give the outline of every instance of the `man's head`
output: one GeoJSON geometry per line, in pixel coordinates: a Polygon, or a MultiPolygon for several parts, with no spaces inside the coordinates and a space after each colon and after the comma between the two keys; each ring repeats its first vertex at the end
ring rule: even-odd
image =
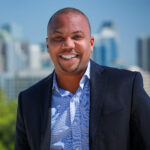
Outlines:
{"type": "Polygon", "coordinates": [[[90,55],[93,50],[94,40],[94,39],[91,35],[91,31],[89,22],[87,17],[80,10],[73,8],[65,8],[58,11],[50,18],[47,29],[48,38],[47,39],[47,45],[48,51],[53,62],[55,66],[56,75],[58,73],[65,73],[70,74],[81,73],[85,71],[90,58],[90,55]]]}
{"type": "Polygon", "coordinates": [[[90,35],[91,33],[91,28],[89,20],[85,14],[81,11],[79,9],[73,8],[67,7],[69,8],[64,8],[59,10],[52,15],[48,23],[47,28],[47,36],[49,33],[49,31],[54,20],[56,16],[63,14],[71,13],[83,15],[87,22],[90,30],[90,35]]]}

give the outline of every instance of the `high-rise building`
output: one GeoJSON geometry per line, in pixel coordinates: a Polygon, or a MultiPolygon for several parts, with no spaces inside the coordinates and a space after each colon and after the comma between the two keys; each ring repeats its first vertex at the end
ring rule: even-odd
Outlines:
{"type": "Polygon", "coordinates": [[[41,49],[40,45],[36,44],[32,44],[31,46],[30,44],[29,51],[29,68],[35,70],[41,69],[41,56],[40,58],[41,54],[41,49]]]}
{"type": "Polygon", "coordinates": [[[0,74],[0,89],[2,89],[4,90],[6,95],[10,98],[13,99],[13,98],[17,98],[19,93],[23,90],[27,89],[28,88],[40,80],[49,75],[52,71],[52,69],[50,68],[46,70],[35,70],[29,69],[22,71],[17,72],[14,74],[15,73],[5,72],[0,74]]]}
{"type": "Polygon", "coordinates": [[[42,52],[40,58],[41,56],[41,65],[43,69],[55,68],[53,67],[53,63],[47,51],[46,42],[45,43],[41,43],[41,46],[42,50],[41,48],[42,52]]]}
{"type": "Polygon", "coordinates": [[[2,30],[4,30],[8,32],[12,37],[13,39],[17,39],[18,40],[22,39],[23,34],[22,27],[15,23],[7,23],[2,25],[2,30]]]}
{"type": "Polygon", "coordinates": [[[93,59],[99,64],[103,65],[114,66],[117,60],[118,43],[118,34],[112,22],[104,22],[101,27],[99,32],[95,35],[95,43],[93,55],[93,59]]]}
{"type": "MultiPolygon", "coordinates": [[[[0,48],[1,48],[0,52],[3,59],[3,71],[6,72],[15,72],[19,70],[21,70],[25,68],[25,63],[26,59],[25,55],[22,50],[22,43],[20,39],[19,41],[19,36],[17,39],[17,36],[13,35],[16,30],[17,32],[17,28],[12,27],[8,25],[7,26],[3,26],[3,27],[0,31],[0,38],[1,44],[0,48]]],[[[19,34],[19,31],[18,32],[19,34]]]]}
{"type": "Polygon", "coordinates": [[[6,62],[5,64],[5,59],[6,55],[4,49],[4,44],[1,38],[0,41],[0,73],[4,71],[6,66],[5,67],[6,62]]]}
{"type": "Polygon", "coordinates": [[[137,62],[139,67],[146,71],[150,71],[150,36],[148,37],[144,36],[146,37],[142,37],[138,38],[137,43],[137,62]]]}
{"type": "Polygon", "coordinates": [[[4,55],[3,56],[4,61],[5,61],[3,65],[5,66],[4,68],[6,69],[3,71],[12,71],[10,70],[14,69],[14,57],[15,53],[14,51],[13,40],[8,32],[4,30],[1,30],[0,35],[0,39],[2,42],[1,51],[6,54],[4,55]]]}

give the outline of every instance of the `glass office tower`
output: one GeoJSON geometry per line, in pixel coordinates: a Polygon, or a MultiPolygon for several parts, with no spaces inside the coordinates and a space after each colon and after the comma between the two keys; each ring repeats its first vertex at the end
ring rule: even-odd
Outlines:
{"type": "Polygon", "coordinates": [[[93,58],[98,64],[110,66],[114,66],[117,59],[118,44],[117,40],[118,42],[118,35],[116,30],[112,22],[104,22],[100,28],[99,32],[95,35],[95,43],[93,58]]]}

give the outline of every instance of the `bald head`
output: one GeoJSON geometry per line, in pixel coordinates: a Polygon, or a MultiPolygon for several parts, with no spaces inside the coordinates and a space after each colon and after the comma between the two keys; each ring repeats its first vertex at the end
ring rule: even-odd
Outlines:
{"type": "Polygon", "coordinates": [[[78,15],[82,15],[85,19],[86,20],[89,27],[90,35],[91,33],[91,27],[89,21],[87,17],[83,12],[78,9],[74,8],[65,8],[61,9],[54,13],[50,19],[47,26],[47,35],[48,35],[52,25],[54,22],[55,18],[59,16],[59,15],[71,13],[78,15]]]}

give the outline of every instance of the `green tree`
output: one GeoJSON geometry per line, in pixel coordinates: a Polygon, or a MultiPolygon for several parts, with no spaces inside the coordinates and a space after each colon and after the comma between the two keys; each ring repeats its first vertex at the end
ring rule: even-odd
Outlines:
{"type": "Polygon", "coordinates": [[[17,104],[16,100],[12,100],[8,99],[2,90],[0,90],[0,150],[13,150],[14,148],[15,132],[16,120],[17,104]]]}

